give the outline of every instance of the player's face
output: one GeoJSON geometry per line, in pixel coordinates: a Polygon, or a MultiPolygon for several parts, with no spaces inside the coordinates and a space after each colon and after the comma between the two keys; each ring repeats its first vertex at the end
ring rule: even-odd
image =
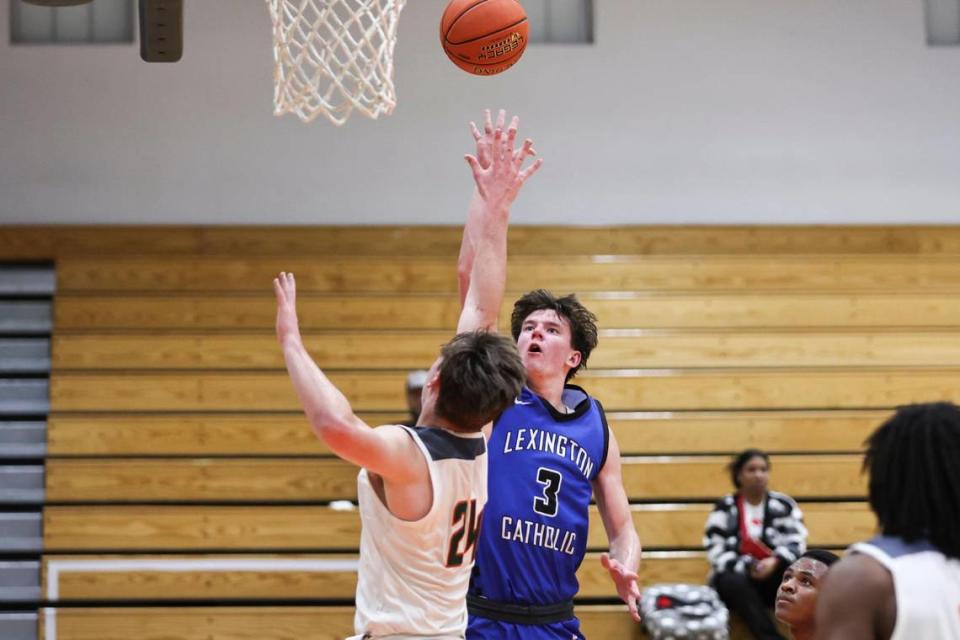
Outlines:
{"type": "Polygon", "coordinates": [[[580,353],[572,348],[571,343],[572,334],[568,321],[553,310],[538,310],[531,313],[523,322],[517,344],[524,365],[529,374],[555,375],[560,373],[564,374],[580,362],[580,353]]]}
{"type": "Polygon", "coordinates": [[[779,588],[775,605],[776,618],[792,627],[802,627],[812,624],[816,607],[819,585],[828,568],[825,564],[812,558],[801,558],[795,562],[786,570],[779,588]]]}
{"type": "Polygon", "coordinates": [[[746,493],[754,495],[767,492],[769,480],[769,468],[765,459],[759,456],[755,456],[747,461],[738,474],[741,490],[746,493]]]}

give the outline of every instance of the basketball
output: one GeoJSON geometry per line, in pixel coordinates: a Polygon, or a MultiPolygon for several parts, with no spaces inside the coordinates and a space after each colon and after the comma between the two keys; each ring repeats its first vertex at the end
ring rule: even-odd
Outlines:
{"type": "Polygon", "coordinates": [[[529,27],[525,11],[517,0],[452,0],[447,6],[441,19],[440,36],[443,49],[452,62],[465,71],[477,75],[493,75],[501,73],[515,64],[523,54],[527,43],[529,27]]]}

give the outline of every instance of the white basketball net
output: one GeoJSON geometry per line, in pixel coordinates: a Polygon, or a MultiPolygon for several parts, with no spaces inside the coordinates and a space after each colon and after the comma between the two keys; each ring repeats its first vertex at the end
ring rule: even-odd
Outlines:
{"type": "Polygon", "coordinates": [[[371,118],[391,113],[397,104],[393,81],[393,55],[399,18],[406,0],[267,0],[273,24],[274,48],[274,115],[294,113],[307,123],[322,114],[336,125],[343,125],[354,109],[371,118]]]}

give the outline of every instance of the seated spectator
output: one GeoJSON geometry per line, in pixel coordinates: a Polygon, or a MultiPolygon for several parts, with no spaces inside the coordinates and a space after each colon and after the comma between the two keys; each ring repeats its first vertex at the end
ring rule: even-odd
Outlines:
{"type": "Polygon", "coordinates": [[[810,549],[786,569],[778,591],[775,606],[775,615],[778,620],[788,626],[794,640],[814,640],[814,621],[817,599],[821,582],[831,565],[840,558],[831,552],[820,549],[810,549]]]}
{"type": "Polygon", "coordinates": [[[416,426],[418,421],[421,410],[421,396],[423,387],[427,379],[427,370],[414,370],[409,373],[406,380],[406,400],[410,415],[407,420],[401,423],[406,426],[416,426]]]}
{"type": "Polygon", "coordinates": [[[718,500],[706,523],[704,542],[711,568],[710,583],[730,610],[740,616],[754,637],[760,640],[782,640],[767,609],[772,607],[786,568],[805,552],[807,533],[800,510],[794,500],[788,496],[768,489],[770,468],[769,455],[757,449],[749,449],[739,453],[727,467],[736,491],[718,500]]]}

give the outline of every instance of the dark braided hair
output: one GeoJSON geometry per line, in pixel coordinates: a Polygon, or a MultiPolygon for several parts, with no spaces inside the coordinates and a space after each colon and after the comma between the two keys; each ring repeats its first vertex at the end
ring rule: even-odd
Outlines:
{"type": "Polygon", "coordinates": [[[960,559],[960,409],[951,402],[904,405],[868,438],[863,470],[869,470],[869,502],[879,521],[881,530],[886,535],[899,537],[908,542],[926,539],[948,557],[960,559]]]}

